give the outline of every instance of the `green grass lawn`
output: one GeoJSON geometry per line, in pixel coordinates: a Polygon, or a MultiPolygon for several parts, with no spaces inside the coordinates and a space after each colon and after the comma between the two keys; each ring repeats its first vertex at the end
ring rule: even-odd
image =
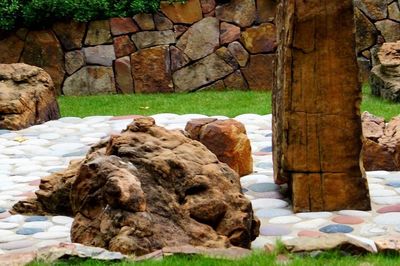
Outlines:
{"type": "Polygon", "coordinates": [[[259,251],[246,258],[234,261],[218,259],[213,259],[200,256],[173,256],[165,258],[162,260],[149,260],[138,263],[130,262],[106,262],[93,260],[75,259],[77,258],[61,260],[51,264],[42,262],[37,262],[29,265],[32,266],[65,266],[69,265],[88,266],[104,266],[108,265],[119,266],[131,266],[135,265],[144,266],[271,266],[275,265],[302,266],[323,266],[327,265],[332,266],[395,266],[399,265],[399,257],[396,255],[377,255],[351,256],[338,252],[324,252],[315,257],[307,255],[292,255],[294,254],[280,255],[269,254],[259,251]]]}
{"type": "MultiPolygon", "coordinates": [[[[82,117],[94,115],[129,115],[134,114],[149,115],[159,113],[175,113],[179,114],[194,113],[209,115],[224,115],[230,117],[234,117],[240,114],[246,113],[267,114],[272,112],[271,106],[272,101],[270,92],[226,91],[228,92],[203,92],[179,94],[147,94],[125,95],[111,95],[91,96],[69,97],[63,96],[58,98],[61,109],[62,116],[75,116],[82,117]]],[[[400,104],[392,103],[371,95],[369,87],[364,85],[363,94],[363,99],[361,110],[366,111],[379,116],[383,116],[387,120],[400,114],[400,104]]]]}
{"type": "Polygon", "coordinates": [[[209,115],[224,115],[229,117],[233,117],[245,113],[249,113],[264,114],[271,113],[271,93],[235,91],[227,91],[225,92],[207,92],[187,93],[165,94],[145,94],[123,95],[111,95],[91,96],[69,97],[62,96],[58,98],[61,110],[62,116],[74,116],[83,117],[93,115],[129,115],[133,114],[148,115],[159,113],[171,113],[182,114],[193,113],[209,115]]]}

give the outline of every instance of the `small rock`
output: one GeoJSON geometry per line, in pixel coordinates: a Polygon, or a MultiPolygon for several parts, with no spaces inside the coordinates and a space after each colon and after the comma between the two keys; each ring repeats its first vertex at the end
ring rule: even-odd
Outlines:
{"type": "Polygon", "coordinates": [[[31,222],[46,221],[48,220],[48,218],[44,216],[28,216],[30,217],[26,217],[25,222],[31,222]]]}
{"type": "Polygon", "coordinates": [[[332,219],[333,222],[341,224],[351,224],[349,225],[359,224],[364,222],[364,220],[358,217],[346,216],[337,216],[332,219]]]}
{"type": "Polygon", "coordinates": [[[321,232],[326,233],[349,233],[353,231],[354,229],[352,227],[345,225],[335,225],[331,224],[333,225],[328,225],[320,229],[321,232]]]}
{"type": "Polygon", "coordinates": [[[290,234],[291,230],[287,227],[280,226],[274,225],[268,225],[266,226],[261,226],[260,230],[260,234],[266,236],[282,236],[290,234]]]}
{"type": "Polygon", "coordinates": [[[41,232],[45,231],[44,230],[40,228],[21,228],[16,231],[16,234],[21,235],[31,235],[41,232]]]}
{"type": "Polygon", "coordinates": [[[390,212],[392,213],[387,213],[381,214],[377,216],[373,219],[374,222],[381,225],[395,225],[399,224],[400,217],[400,213],[396,212],[390,212]]]}

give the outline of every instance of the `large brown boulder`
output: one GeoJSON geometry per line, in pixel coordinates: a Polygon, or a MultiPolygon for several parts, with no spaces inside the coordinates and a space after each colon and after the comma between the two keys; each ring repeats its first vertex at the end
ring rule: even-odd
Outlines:
{"type": "Polygon", "coordinates": [[[220,161],[226,163],[241,176],[247,175],[253,172],[253,162],[251,154],[251,148],[250,141],[246,134],[246,130],[243,124],[233,119],[223,120],[219,120],[211,118],[207,119],[194,119],[188,122],[185,129],[189,134],[192,139],[200,141],[203,144],[211,151],[215,154],[220,161]]]}
{"type": "MultiPolygon", "coordinates": [[[[180,131],[170,131],[155,125],[153,118],[138,118],[121,133],[92,147],[74,176],[69,173],[77,166],[73,165],[62,175],[68,179],[61,182],[54,182],[54,187],[44,186],[43,182],[50,185],[49,177],[41,183],[41,191],[37,192],[38,198],[44,200],[38,195],[44,195],[55,204],[61,204],[57,199],[53,200],[51,196],[61,189],[68,189],[71,183],[69,206],[59,208],[52,206],[50,211],[59,210],[66,214],[70,210],[75,216],[71,234],[72,241],[104,248],[128,254],[142,255],[169,246],[189,245],[221,248],[233,246],[249,248],[251,242],[258,235],[259,221],[254,217],[250,201],[242,194],[238,175],[225,164],[218,161],[217,157],[202,144],[187,137],[180,131]]],[[[14,211],[25,212],[24,205],[31,207],[25,211],[30,212],[37,201],[31,200],[28,204],[22,201],[15,206],[14,211]]],[[[43,200],[39,205],[48,210],[43,200]]]]}
{"type": "Polygon", "coordinates": [[[22,129],[33,125],[38,124],[54,119],[58,119],[60,116],[58,104],[55,95],[55,88],[50,76],[43,70],[37,67],[19,63],[17,64],[0,64],[0,129],[3,128],[14,130],[22,129]]]}
{"type": "Polygon", "coordinates": [[[400,117],[395,117],[386,125],[382,117],[377,117],[366,112],[362,116],[363,133],[364,137],[363,146],[363,156],[364,168],[369,171],[379,170],[396,171],[400,171],[400,117]]]}
{"type": "Polygon", "coordinates": [[[374,95],[380,96],[385,99],[393,101],[398,102],[400,101],[400,41],[393,43],[384,43],[380,49],[378,53],[378,57],[380,64],[373,67],[370,77],[371,90],[374,95]]]}

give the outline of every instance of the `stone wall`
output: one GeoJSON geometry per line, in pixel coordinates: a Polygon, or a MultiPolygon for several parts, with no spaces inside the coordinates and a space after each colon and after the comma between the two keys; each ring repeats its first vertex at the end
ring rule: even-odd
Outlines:
{"type": "Polygon", "coordinates": [[[380,46],[385,42],[394,42],[400,39],[400,13],[399,9],[400,5],[400,0],[354,0],[356,24],[357,31],[356,38],[357,44],[358,62],[360,67],[361,79],[364,81],[368,80],[368,77],[371,67],[377,64],[377,53],[380,46]]]}
{"type": "MultiPolygon", "coordinates": [[[[45,30],[33,30],[21,29],[7,33],[0,33],[0,63],[23,62],[44,68],[53,78],[58,94],[73,95],[86,95],[108,93],[184,92],[210,89],[219,90],[231,89],[272,90],[275,53],[277,44],[274,20],[278,0],[190,0],[185,4],[163,4],[160,12],[156,14],[140,14],[132,18],[117,18],[86,23],[70,22],[59,22],[45,30]]],[[[374,53],[381,42],[400,39],[400,16],[398,0],[356,0],[357,45],[358,59],[363,75],[362,79],[366,81],[371,66],[374,62],[374,53]]]]}
{"type": "Polygon", "coordinates": [[[113,18],[109,20],[93,21],[88,23],[66,22],[55,23],[50,29],[35,31],[23,29],[3,35],[0,44],[0,63],[24,62],[44,68],[52,77],[60,94],[71,95],[88,95],[106,93],[185,92],[199,90],[232,88],[258,90],[270,90],[272,85],[274,54],[277,45],[274,26],[275,1],[265,0],[239,0],[225,1],[203,0],[190,0],[185,4],[163,4],[160,12],[156,14],[140,14],[132,18],[113,18]]]}

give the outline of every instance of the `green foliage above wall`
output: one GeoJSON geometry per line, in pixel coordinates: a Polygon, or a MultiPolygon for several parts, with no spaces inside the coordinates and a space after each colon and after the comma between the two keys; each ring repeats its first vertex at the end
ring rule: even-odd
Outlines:
{"type": "MultiPolygon", "coordinates": [[[[56,21],[73,19],[74,20],[83,22],[93,20],[114,17],[127,17],[132,16],[138,13],[152,13],[159,9],[161,0],[0,0],[0,29],[7,30],[11,30],[20,26],[31,28],[40,28],[45,27],[56,21]]],[[[187,0],[169,0],[166,2],[179,2],[183,3],[187,0]]]]}

